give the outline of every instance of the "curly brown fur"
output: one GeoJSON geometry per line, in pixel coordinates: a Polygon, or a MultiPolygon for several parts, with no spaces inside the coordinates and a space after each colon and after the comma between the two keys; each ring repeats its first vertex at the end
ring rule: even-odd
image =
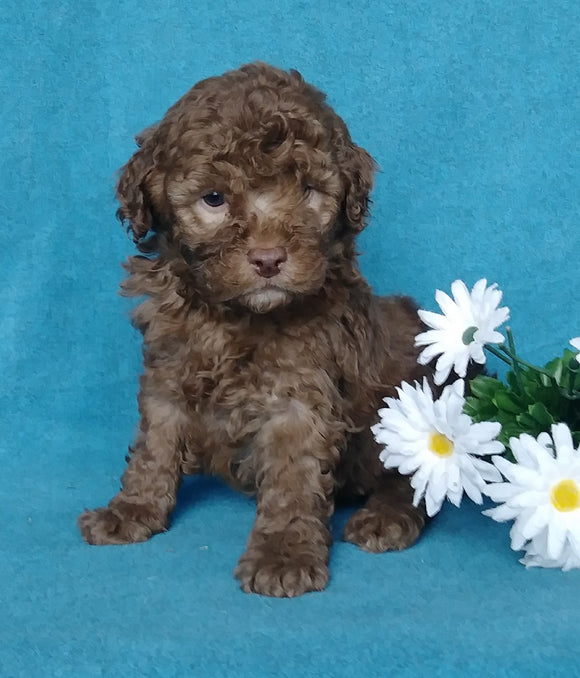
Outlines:
{"type": "Polygon", "coordinates": [[[161,122],[138,136],[139,148],[122,170],[118,184],[119,213],[144,255],[129,258],[124,294],[147,297],[134,312],[134,322],[143,334],[145,367],[139,397],[140,431],[122,480],[122,489],[106,508],[84,512],[78,521],[84,538],[91,544],[135,543],[167,528],[182,474],[217,473],[235,487],[257,494],[257,519],[235,573],[243,589],[273,596],[292,596],[324,588],[328,580],[329,522],[337,495],[368,496],[368,504],[349,520],[344,538],[370,551],[401,550],[414,542],[424,524],[424,511],[412,507],[408,481],[383,470],[369,429],[384,396],[393,395],[395,384],[421,376],[412,339],[421,329],[414,304],[404,297],[379,298],[372,295],[357,266],[354,240],[365,224],[374,168],[372,157],[352,142],[345,125],[324,100],[324,95],[303,81],[298,72],[286,72],[261,64],[254,64],[199,83],[169,110],[161,122]]]}

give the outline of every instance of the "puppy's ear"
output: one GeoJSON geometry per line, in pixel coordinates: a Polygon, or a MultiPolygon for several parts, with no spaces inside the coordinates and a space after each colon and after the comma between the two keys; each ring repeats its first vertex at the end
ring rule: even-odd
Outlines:
{"type": "Polygon", "coordinates": [[[154,167],[153,151],[155,146],[154,139],[155,126],[151,126],[136,135],[135,139],[139,148],[121,169],[116,188],[116,193],[120,206],[117,212],[117,216],[122,223],[128,225],[128,229],[133,233],[133,241],[137,242],[146,235],[152,226],[153,218],[145,185],[146,179],[154,167]]]}
{"type": "Polygon", "coordinates": [[[344,215],[349,226],[356,232],[362,231],[365,226],[369,202],[369,195],[374,183],[374,173],[377,167],[375,162],[368,152],[350,142],[344,150],[343,167],[343,177],[345,182],[344,215]]]}

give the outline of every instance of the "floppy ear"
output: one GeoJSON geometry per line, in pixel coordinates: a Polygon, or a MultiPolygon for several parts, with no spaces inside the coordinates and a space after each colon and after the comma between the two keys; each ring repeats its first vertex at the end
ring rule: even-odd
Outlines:
{"type": "Polygon", "coordinates": [[[377,167],[375,162],[368,152],[350,142],[344,150],[343,165],[343,176],[345,183],[345,195],[343,209],[347,224],[356,232],[362,231],[366,224],[366,218],[368,213],[369,195],[374,183],[374,173],[377,167]]]}
{"type": "Polygon", "coordinates": [[[133,233],[133,239],[136,243],[145,236],[152,226],[153,218],[145,185],[146,180],[154,166],[153,150],[154,146],[153,137],[156,126],[146,128],[134,138],[139,148],[121,169],[116,189],[116,194],[120,204],[116,215],[123,224],[128,223],[128,229],[133,233]]]}

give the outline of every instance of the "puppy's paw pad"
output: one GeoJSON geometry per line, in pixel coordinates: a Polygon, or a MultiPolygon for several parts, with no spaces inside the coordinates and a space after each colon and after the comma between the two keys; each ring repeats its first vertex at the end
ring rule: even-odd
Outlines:
{"type": "Polygon", "coordinates": [[[126,544],[146,541],[153,533],[161,530],[155,528],[157,523],[151,513],[145,507],[131,506],[127,511],[122,508],[112,507],[99,508],[95,510],[88,510],[80,515],[77,522],[83,538],[86,542],[93,545],[126,544]]]}
{"type": "Polygon", "coordinates": [[[411,546],[419,536],[424,524],[424,519],[413,507],[401,506],[400,508],[392,507],[382,512],[373,511],[366,508],[361,509],[352,516],[344,528],[343,537],[345,541],[352,543],[369,552],[379,553],[391,550],[402,550],[411,546]]]}
{"type": "Polygon", "coordinates": [[[329,579],[329,573],[326,564],[313,556],[308,556],[303,554],[295,559],[277,554],[248,552],[242,556],[234,573],[235,577],[239,580],[242,590],[248,593],[255,593],[275,597],[295,597],[311,591],[322,591],[326,586],[329,579]]]}

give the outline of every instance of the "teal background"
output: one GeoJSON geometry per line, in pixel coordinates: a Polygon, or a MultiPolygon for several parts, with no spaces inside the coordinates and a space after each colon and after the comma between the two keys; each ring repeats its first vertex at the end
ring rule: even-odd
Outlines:
{"type": "MultiPolygon", "coordinates": [[[[132,135],[155,120],[196,81],[255,59],[294,69],[325,91],[355,138],[380,164],[370,226],[360,239],[361,266],[377,291],[413,294],[424,308],[434,309],[433,292],[462,277],[470,286],[481,276],[501,285],[521,355],[545,363],[580,333],[578,278],[580,171],[580,4],[575,0],[287,1],[189,2],[4,0],[0,8],[0,369],[0,601],[0,677],[268,676],[570,676],[578,673],[578,572],[526,571],[508,547],[507,526],[494,524],[471,505],[445,509],[417,546],[405,553],[373,556],[336,541],[331,562],[332,579],[327,592],[287,602],[243,595],[230,575],[252,524],[253,503],[211,481],[194,480],[185,484],[171,531],[139,546],[94,549],[82,543],[74,522],[80,510],[105,503],[118,487],[126,446],[134,433],[140,342],[125,318],[130,304],[117,297],[120,265],[132,247],[114,218],[113,176],[134,150],[132,135]]],[[[333,525],[337,535],[349,512],[340,510],[333,525]]]]}

